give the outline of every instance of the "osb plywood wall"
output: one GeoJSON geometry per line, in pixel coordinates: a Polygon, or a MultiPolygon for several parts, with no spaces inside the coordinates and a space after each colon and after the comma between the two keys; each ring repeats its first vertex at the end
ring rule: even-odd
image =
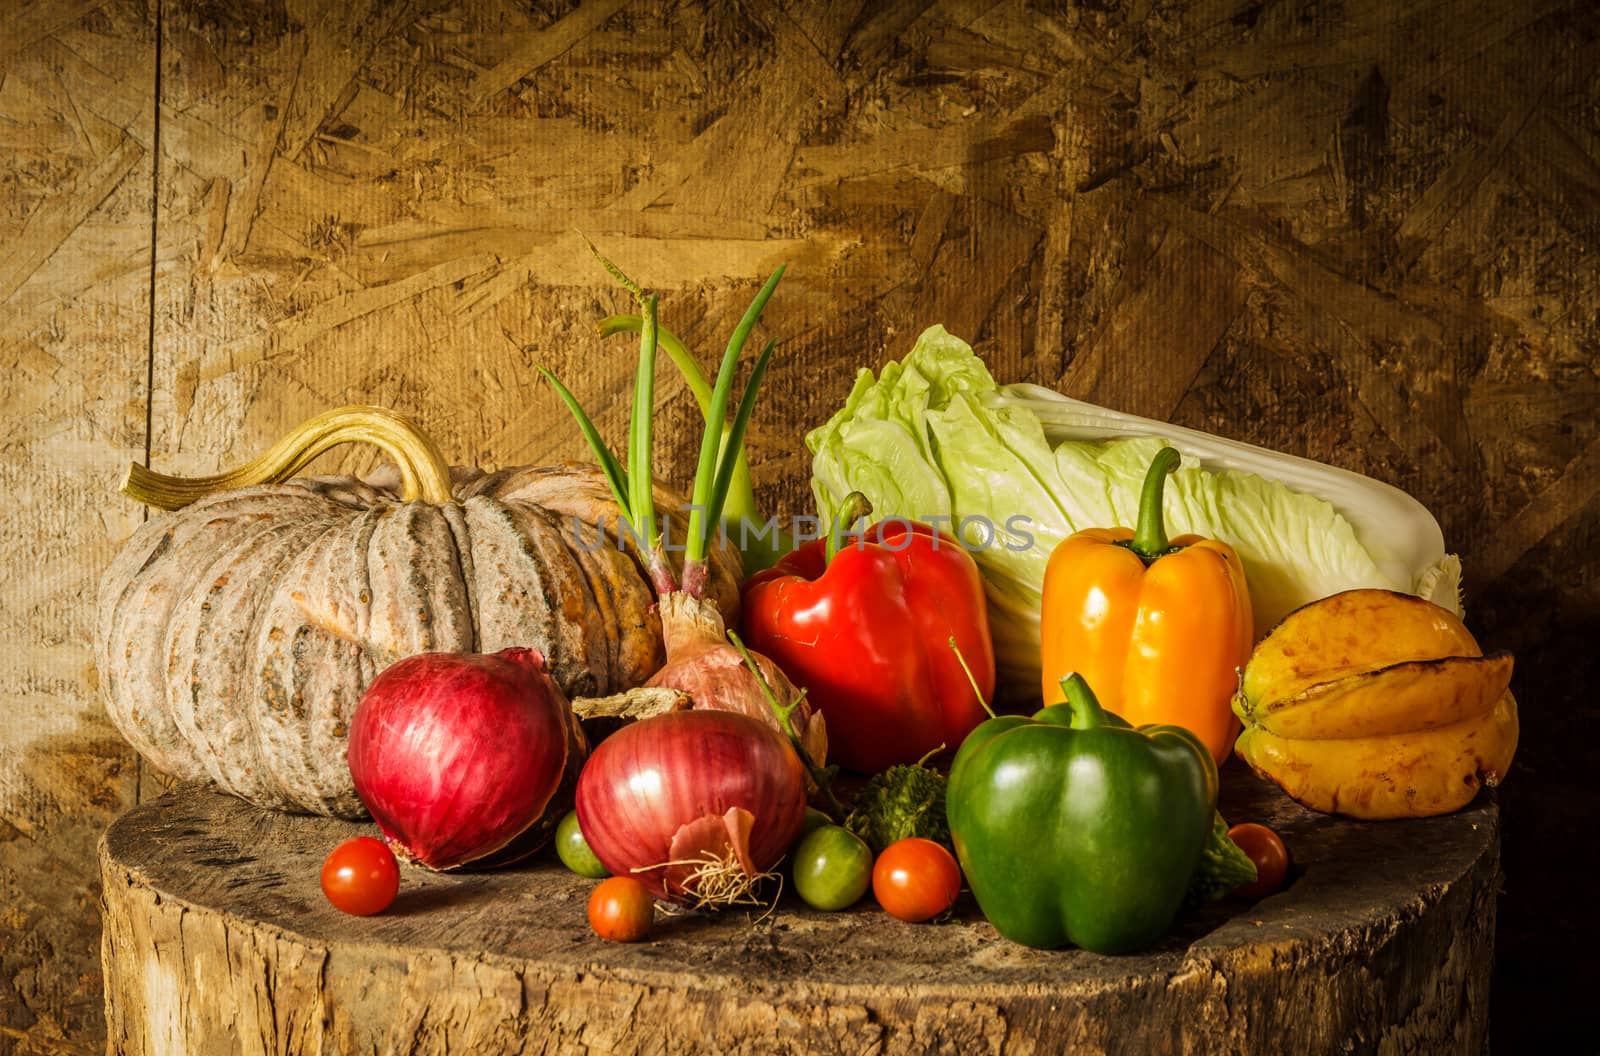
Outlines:
{"type": "MultiPolygon", "coordinates": [[[[242,461],[299,419],[346,401],[386,404],[418,417],[457,461],[505,465],[581,455],[580,443],[534,364],[563,374],[613,437],[626,419],[631,349],[592,337],[592,321],[627,304],[585,252],[585,236],[663,297],[663,319],[710,358],[760,280],[780,261],[790,269],[763,327],[782,343],[750,441],[761,498],[778,511],[806,511],[808,462],[800,437],[838,406],[858,365],[879,366],[933,321],[973,340],[999,375],[1342,465],[1406,487],[1434,510],[1466,564],[1470,621],[1487,643],[1516,650],[1526,738],[1509,785],[1497,1021],[1530,1027],[1562,994],[1515,980],[1529,964],[1558,979],[1593,933],[1579,877],[1600,855],[1571,836],[1596,804],[1584,741],[1600,731],[1593,694],[1600,532],[1600,22],[1588,0],[831,1],[346,0],[12,0],[0,25],[0,465],[4,499],[0,687],[0,1051],[81,1052],[101,1046],[93,841],[111,816],[159,786],[103,718],[90,659],[93,587],[115,548],[144,515],[113,492],[128,459],[173,472],[208,471],[242,461]],[[1573,872],[1546,866],[1557,843],[1573,872]]],[[[664,368],[658,393],[666,476],[685,482],[695,410],[679,379],[664,368]]],[[[360,470],[373,459],[357,452],[326,463],[360,470]]]]}

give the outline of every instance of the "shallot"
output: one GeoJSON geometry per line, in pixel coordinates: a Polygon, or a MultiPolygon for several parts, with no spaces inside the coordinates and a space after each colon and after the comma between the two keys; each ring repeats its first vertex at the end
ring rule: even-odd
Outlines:
{"type": "Polygon", "coordinates": [[[550,371],[542,371],[574,417],[608,481],[634,538],[643,542],[644,560],[657,594],[667,659],[647,685],[681,690],[690,696],[693,708],[722,710],[749,716],[781,733],[791,732],[811,765],[824,764],[827,744],[821,713],[805,700],[773,661],[757,653],[751,666],[728,644],[722,612],[705,597],[710,547],[721,530],[730,489],[742,463],[743,438],[776,343],[769,340],[755,362],[730,423],[732,387],[742,349],[782,275],[781,267],[767,280],[732,333],[710,392],[681,342],[660,330],[656,300],[604,258],[600,262],[637,298],[643,310],[636,324],[641,336],[625,464],[615,456],[573,394],[550,371]],[[705,417],[685,539],[681,548],[668,545],[654,507],[651,459],[655,361],[659,342],[684,372],[701,403],[705,417]],[[783,700],[800,700],[785,730],[770,708],[768,686],[783,700]],[[669,550],[684,551],[680,576],[669,559],[669,550]]]}

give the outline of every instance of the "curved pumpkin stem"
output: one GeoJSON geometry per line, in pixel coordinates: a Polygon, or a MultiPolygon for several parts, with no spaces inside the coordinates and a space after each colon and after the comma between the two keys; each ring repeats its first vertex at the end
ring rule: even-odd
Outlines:
{"type": "Polygon", "coordinates": [[[452,502],[449,467],[435,445],[412,420],[386,409],[369,406],[346,406],[317,415],[291,430],[269,450],[243,466],[221,474],[188,478],[162,474],[131,463],[119,489],[137,502],[167,510],[177,510],[215,491],[283,481],[296,475],[316,457],[330,448],[347,443],[371,443],[397,462],[402,480],[402,501],[452,502]]]}

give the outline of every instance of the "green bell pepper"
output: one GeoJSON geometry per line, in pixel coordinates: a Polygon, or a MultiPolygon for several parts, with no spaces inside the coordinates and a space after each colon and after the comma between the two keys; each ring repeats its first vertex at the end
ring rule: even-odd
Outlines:
{"type": "Polygon", "coordinates": [[[1086,682],[1077,673],[1061,680],[1068,702],[1047,707],[1032,717],[1003,716],[985,721],[965,739],[952,764],[947,787],[947,812],[952,839],[965,876],[984,914],[1003,936],[1028,946],[1050,948],[1071,944],[1100,953],[1126,953],[1148,946],[1164,934],[1179,910],[1212,828],[1218,785],[1216,766],[1204,744],[1185,728],[1165,725],[1131,726],[1119,717],[1102,709],[1086,682]]]}

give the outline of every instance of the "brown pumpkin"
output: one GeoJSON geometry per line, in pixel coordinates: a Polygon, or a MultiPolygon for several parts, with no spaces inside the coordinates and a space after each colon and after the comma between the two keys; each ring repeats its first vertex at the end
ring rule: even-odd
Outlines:
{"type": "MultiPolygon", "coordinates": [[[[641,554],[625,532],[618,544],[619,513],[599,469],[575,466],[456,471],[454,481],[432,444],[401,417],[373,408],[344,408],[305,423],[265,456],[233,473],[189,482],[133,467],[123,489],[141,501],[179,511],[154,517],[131,536],[102,579],[99,597],[98,665],[107,712],[124,735],[155,767],[180,778],[209,780],[259,806],[351,817],[365,813],[351,785],[344,749],[351,716],[368,682],[392,661],[425,651],[491,652],[513,644],[537,648],[568,696],[600,696],[642,684],[665,659],[656,600],[641,554]],[[399,482],[331,476],[267,483],[298,471],[323,449],[352,439],[377,443],[396,460],[399,482]]],[[[713,554],[710,596],[730,617],[737,603],[738,553],[725,545],[713,554]]],[[[681,500],[662,492],[658,509],[681,534],[685,521],[681,500]]]]}

